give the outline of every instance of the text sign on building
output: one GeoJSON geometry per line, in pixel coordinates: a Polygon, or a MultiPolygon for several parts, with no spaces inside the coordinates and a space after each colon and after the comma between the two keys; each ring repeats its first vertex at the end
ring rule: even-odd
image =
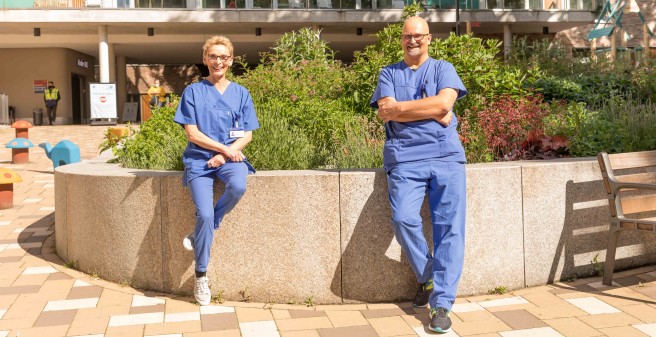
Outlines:
{"type": "Polygon", "coordinates": [[[90,87],[89,94],[90,92],[91,119],[117,119],[116,83],[90,83],[90,87]]]}
{"type": "Polygon", "coordinates": [[[77,65],[80,67],[88,69],[89,67],[89,62],[81,59],[77,59],[77,65]]]}
{"type": "Polygon", "coordinates": [[[47,87],[47,80],[34,80],[33,83],[33,90],[35,94],[38,93],[43,93],[47,87]]]}

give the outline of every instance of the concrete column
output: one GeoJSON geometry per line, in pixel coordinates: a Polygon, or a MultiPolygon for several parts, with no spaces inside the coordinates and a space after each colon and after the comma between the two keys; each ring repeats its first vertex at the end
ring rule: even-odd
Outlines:
{"type": "Polygon", "coordinates": [[[592,39],[590,45],[590,56],[592,61],[596,61],[597,60],[596,49],[597,43],[597,39],[592,39]]]}
{"type": "Polygon", "coordinates": [[[119,119],[123,122],[122,119],[123,111],[125,104],[127,101],[127,85],[126,62],[126,56],[117,56],[116,59],[116,66],[117,70],[116,72],[117,92],[118,114],[119,119]]]}
{"type": "Polygon", "coordinates": [[[107,26],[102,24],[99,28],[99,67],[100,83],[109,83],[110,79],[109,60],[109,51],[107,31],[107,26]]]}
{"type": "Polygon", "coordinates": [[[109,82],[116,82],[116,58],[114,48],[114,44],[109,43],[111,44],[108,44],[108,55],[109,77],[109,82]]]}
{"type": "Polygon", "coordinates": [[[507,58],[511,55],[510,54],[512,46],[512,35],[511,28],[510,24],[504,24],[503,28],[504,32],[504,44],[503,48],[504,52],[504,57],[507,58]]]}

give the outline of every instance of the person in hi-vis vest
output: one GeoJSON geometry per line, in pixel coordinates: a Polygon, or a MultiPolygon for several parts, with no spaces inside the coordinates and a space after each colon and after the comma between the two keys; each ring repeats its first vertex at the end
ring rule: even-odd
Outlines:
{"type": "Polygon", "coordinates": [[[56,118],[56,112],[58,103],[61,98],[60,95],[59,90],[54,86],[54,82],[50,81],[48,83],[48,88],[44,92],[44,100],[50,125],[54,125],[56,118]]]}

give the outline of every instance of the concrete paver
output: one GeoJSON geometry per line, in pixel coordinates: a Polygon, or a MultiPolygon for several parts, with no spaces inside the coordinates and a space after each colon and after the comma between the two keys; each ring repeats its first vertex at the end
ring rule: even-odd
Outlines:
{"type": "MultiPolygon", "coordinates": [[[[111,283],[68,268],[54,253],[54,178],[52,165],[42,149],[36,147],[30,150],[30,164],[11,165],[11,151],[0,147],[0,166],[15,169],[24,180],[14,188],[14,208],[0,211],[0,336],[165,336],[198,337],[206,336],[251,337],[281,336],[286,337],[338,337],[427,336],[434,335],[424,327],[428,322],[428,310],[421,308],[415,309],[408,303],[388,303],[305,306],[284,304],[227,302],[199,308],[191,298],[140,291],[125,285],[111,283]]],[[[615,287],[602,287],[599,277],[518,290],[502,295],[488,294],[458,298],[452,314],[453,330],[444,336],[656,336],[656,265],[641,268],[615,273],[615,287]]],[[[96,157],[106,126],[82,126],[41,126],[30,129],[30,138],[55,144],[66,137],[81,147],[83,161],[96,157]]],[[[14,129],[0,129],[0,145],[14,138],[14,129]]]]}

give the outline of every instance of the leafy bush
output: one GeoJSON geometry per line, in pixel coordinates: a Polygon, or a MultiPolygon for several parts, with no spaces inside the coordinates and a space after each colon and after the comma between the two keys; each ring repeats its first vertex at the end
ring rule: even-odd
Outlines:
{"type": "Polygon", "coordinates": [[[533,159],[536,155],[529,146],[531,142],[541,139],[544,133],[543,120],[549,111],[540,96],[531,96],[518,99],[505,95],[488,104],[483,111],[479,112],[480,124],[484,131],[486,138],[486,142],[493,152],[496,159],[501,160],[533,159]]]}
{"type": "MultiPolygon", "coordinates": [[[[591,156],[602,150],[610,152],[656,149],[656,105],[651,103],[656,96],[656,74],[653,62],[645,62],[637,69],[624,55],[612,64],[600,54],[596,62],[570,54],[558,42],[516,40],[511,57],[506,64],[499,59],[501,42],[491,39],[485,40],[469,35],[458,36],[452,34],[444,39],[433,39],[428,53],[434,58],[445,60],[453,64],[469,92],[465,98],[457,101],[454,108],[460,121],[460,132],[468,162],[545,158],[570,154],[576,156],[591,156]]],[[[244,67],[243,75],[228,77],[250,89],[262,128],[255,131],[252,143],[244,151],[256,169],[372,168],[382,166],[382,151],[385,135],[382,124],[369,104],[380,69],[403,59],[400,38],[403,23],[389,25],[376,34],[377,43],[355,53],[353,62],[349,67],[334,59],[335,54],[320,36],[320,31],[307,28],[285,34],[255,68],[244,67]]],[[[158,110],[139,132],[125,140],[108,139],[106,146],[112,147],[119,163],[131,168],[183,170],[181,158],[186,142],[185,131],[172,121],[178,101],[158,110]]],[[[403,19],[424,10],[415,2],[404,9],[403,19]]]]}
{"type": "Polygon", "coordinates": [[[170,104],[155,110],[152,116],[149,120],[142,124],[138,132],[132,137],[127,139],[119,146],[114,147],[113,151],[116,157],[115,161],[129,168],[157,170],[183,170],[184,167],[182,163],[181,156],[187,143],[184,129],[177,124],[173,120],[178,103],[178,98],[173,96],[173,100],[170,104]]]}

